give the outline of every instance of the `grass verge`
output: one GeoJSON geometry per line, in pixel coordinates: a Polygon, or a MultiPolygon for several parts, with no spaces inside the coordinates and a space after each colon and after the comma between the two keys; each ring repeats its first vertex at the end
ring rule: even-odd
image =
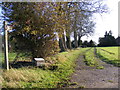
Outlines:
{"type": "Polygon", "coordinates": [[[84,54],[84,59],[85,57],[84,63],[85,61],[86,65],[91,66],[95,66],[99,64],[97,63],[96,58],[94,52],[94,48],[92,48],[84,54]]]}
{"type": "Polygon", "coordinates": [[[96,56],[95,55],[95,50],[96,49],[92,48],[91,49],[87,51],[84,55],[85,60],[83,61],[87,64],[85,65],[92,66],[96,66],[96,69],[103,69],[104,67],[100,65],[100,63],[98,61],[96,56]]]}
{"type": "Polygon", "coordinates": [[[49,59],[53,59],[54,62],[55,60],[55,64],[59,67],[55,70],[51,70],[47,69],[45,70],[38,68],[33,67],[29,68],[30,67],[25,67],[17,69],[13,68],[8,71],[4,70],[3,69],[2,78],[0,75],[0,78],[2,82],[2,87],[5,88],[53,88],[62,87],[67,85],[69,81],[69,76],[74,72],[75,62],[79,55],[81,53],[87,49],[85,48],[81,48],[83,49],[72,50],[68,52],[59,53],[59,54],[53,57],[49,57],[49,59]]]}

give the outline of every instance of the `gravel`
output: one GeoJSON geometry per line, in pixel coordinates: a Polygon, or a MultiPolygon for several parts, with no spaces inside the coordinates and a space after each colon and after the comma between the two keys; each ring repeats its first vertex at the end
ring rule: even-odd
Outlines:
{"type": "Polygon", "coordinates": [[[70,85],[69,88],[118,88],[118,70],[119,68],[109,64],[107,64],[104,62],[98,59],[99,63],[103,66],[104,66],[104,69],[96,69],[96,67],[92,67],[85,65],[83,55],[81,55],[77,61],[76,64],[75,72],[72,74],[70,82],[72,83],[76,83],[76,85],[70,85]]]}

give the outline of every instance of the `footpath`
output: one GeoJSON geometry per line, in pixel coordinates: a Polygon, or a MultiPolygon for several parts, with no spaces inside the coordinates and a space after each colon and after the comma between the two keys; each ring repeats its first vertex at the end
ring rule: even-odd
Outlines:
{"type": "Polygon", "coordinates": [[[75,72],[72,74],[70,82],[75,84],[69,86],[69,88],[118,88],[119,84],[118,86],[118,70],[119,68],[109,64],[107,64],[98,58],[99,63],[103,66],[104,66],[104,69],[97,69],[94,67],[87,66],[84,62],[84,56],[82,55],[80,55],[78,61],[77,59],[76,65],[75,72]]]}

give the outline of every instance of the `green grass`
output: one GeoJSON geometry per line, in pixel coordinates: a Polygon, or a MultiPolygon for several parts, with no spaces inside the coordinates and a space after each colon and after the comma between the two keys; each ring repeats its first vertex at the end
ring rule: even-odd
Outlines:
{"type": "Polygon", "coordinates": [[[120,56],[118,54],[118,50],[120,47],[98,47],[97,49],[97,53],[100,59],[101,59],[106,62],[110,64],[112,64],[116,66],[120,67],[120,60],[118,56],[120,56]]]}
{"type": "MultiPolygon", "coordinates": [[[[30,61],[31,58],[28,54],[27,56],[25,52],[24,54],[22,53],[21,52],[18,56],[17,61],[30,61]]],[[[15,59],[17,55],[17,53],[11,52],[10,53],[9,51],[8,56],[9,63],[15,60],[15,59]]],[[[3,52],[1,53],[0,54],[1,63],[4,64],[4,53],[3,52]]]]}
{"type": "Polygon", "coordinates": [[[98,69],[104,69],[104,67],[100,65],[100,64],[97,57],[96,58],[95,52],[95,48],[91,48],[91,49],[87,51],[84,55],[85,60],[83,61],[87,64],[85,65],[91,66],[95,66],[97,70],[98,69]]]}
{"type": "Polygon", "coordinates": [[[91,49],[85,53],[85,60],[84,60],[87,65],[90,66],[95,66],[97,64],[96,59],[94,53],[94,48],[91,49]]]}
{"type": "Polygon", "coordinates": [[[100,69],[104,69],[104,67],[102,66],[98,66],[95,68],[100,69]]]}
{"type": "MultiPolygon", "coordinates": [[[[76,65],[75,66],[75,62],[79,55],[82,54],[86,50],[88,50],[84,55],[85,55],[85,62],[90,66],[96,66],[97,69],[103,69],[104,67],[99,65],[94,54],[94,48],[93,48],[89,50],[88,49],[90,48],[78,48],[80,49],[72,50],[67,52],[59,53],[59,54],[52,57],[50,57],[46,58],[47,62],[51,61],[55,64],[51,64],[53,67],[54,65],[58,66],[58,68],[54,70],[49,70],[49,68],[47,68],[44,70],[39,68],[31,67],[24,67],[17,69],[13,68],[8,71],[2,69],[3,71],[2,76],[0,76],[0,81],[3,81],[2,82],[2,87],[5,88],[55,88],[62,87],[66,85],[70,84],[69,81],[70,78],[69,77],[74,71],[76,69],[74,69],[76,65]]],[[[116,47],[98,47],[97,50],[97,54],[101,57],[99,58],[109,63],[116,65],[118,65],[119,62],[117,56],[118,58],[118,54],[117,52],[118,48],[116,47]],[[115,54],[110,54],[110,52],[113,53],[115,54]],[[105,50],[100,50],[103,49],[105,50]]],[[[16,57],[16,53],[9,53],[9,60],[12,61],[16,57]]],[[[22,54],[21,54],[18,60],[27,60],[28,58],[28,57],[22,54]]],[[[2,60],[4,60],[3,56],[2,55],[2,60]]],[[[0,83],[1,85],[1,82],[0,83]]]]}
{"type": "Polygon", "coordinates": [[[113,83],[113,81],[112,80],[108,80],[108,82],[113,83]]]}
{"type": "MultiPolygon", "coordinates": [[[[72,50],[68,52],[59,53],[59,54],[53,57],[49,57],[49,61],[50,60],[52,59],[58,67],[56,70],[51,70],[47,69],[45,70],[38,68],[33,67],[29,68],[30,67],[25,67],[17,69],[13,68],[8,71],[4,70],[2,75],[3,75],[0,79],[1,79],[3,88],[54,88],[61,87],[67,84],[68,84],[69,80],[69,76],[74,72],[75,62],[79,55],[80,54],[84,51],[88,49],[86,48],[79,48],[81,49],[73,50],[72,50]]],[[[14,54],[10,55],[12,56],[13,55],[14,57],[14,54]]]]}

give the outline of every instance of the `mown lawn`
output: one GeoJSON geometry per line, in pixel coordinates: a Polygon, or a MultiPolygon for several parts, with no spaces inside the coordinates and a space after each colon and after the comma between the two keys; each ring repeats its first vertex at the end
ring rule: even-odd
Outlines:
{"type": "MultiPolygon", "coordinates": [[[[60,54],[53,56],[55,57],[49,57],[49,61],[50,59],[56,62],[54,63],[56,64],[53,64],[58,66],[58,68],[54,70],[45,69],[45,70],[40,68],[32,67],[24,67],[16,69],[14,68],[10,69],[9,71],[3,70],[2,76],[0,76],[0,78],[2,82],[2,87],[5,88],[53,88],[62,87],[68,84],[69,84],[69,76],[74,72],[75,62],[79,55],[84,51],[88,49],[89,48],[78,48],[80,49],[72,50],[67,52],[59,53],[60,54]]],[[[11,60],[14,57],[14,54],[12,54],[11,56],[11,60]],[[13,57],[12,56],[13,55],[13,57]]]]}
{"type": "Polygon", "coordinates": [[[120,67],[120,62],[119,53],[119,49],[120,47],[98,47],[97,49],[97,53],[99,57],[100,58],[104,61],[106,62],[114,65],[120,67]]]}

